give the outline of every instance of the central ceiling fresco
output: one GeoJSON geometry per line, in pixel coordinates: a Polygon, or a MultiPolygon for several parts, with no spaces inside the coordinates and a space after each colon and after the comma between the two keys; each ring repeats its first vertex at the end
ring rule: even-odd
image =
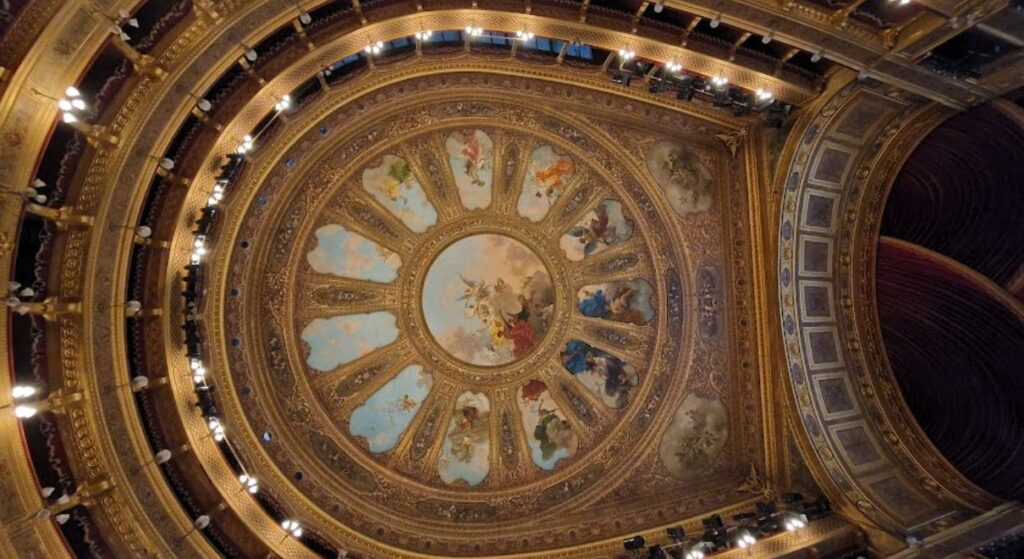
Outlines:
{"type": "Polygon", "coordinates": [[[761,399],[752,354],[743,219],[729,219],[745,209],[745,166],[714,138],[718,125],[609,94],[518,78],[463,74],[410,79],[344,105],[316,104],[277,133],[278,158],[256,158],[225,215],[227,262],[212,269],[220,295],[211,308],[223,345],[214,352],[232,382],[223,407],[252,433],[239,449],[263,479],[278,478],[332,530],[355,532],[387,549],[446,555],[525,552],[585,544],[656,527],[715,508],[747,503],[760,490],[749,481],[765,470],[761,399]],[[630,116],[644,114],[644,128],[631,125],[630,116]]]}

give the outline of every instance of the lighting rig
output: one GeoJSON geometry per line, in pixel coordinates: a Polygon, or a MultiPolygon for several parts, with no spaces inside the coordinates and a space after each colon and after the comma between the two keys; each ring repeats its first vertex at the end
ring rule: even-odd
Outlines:
{"type": "Polygon", "coordinates": [[[823,518],[832,510],[827,498],[820,496],[811,502],[806,502],[803,495],[796,493],[786,493],[782,495],[784,510],[779,510],[774,501],[762,501],[755,503],[754,510],[735,514],[728,525],[718,513],[702,520],[703,532],[699,538],[688,538],[683,528],[679,526],[666,528],[667,542],[653,544],[647,548],[645,537],[638,535],[623,540],[623,547],[631,557],[649,559],[702,559],[707,555],[731,549],[745,549],[753,547],[762,539],[785,532],[795,532],[807,526],[809,522],[823,518]]]}
{"type": "Polygon", "coordinates": [[[662,94],[673,90],[678,100],[690,102],[696,98],[711,102],[717,108],[731,108],[735,116],[742,117],[754,112],[765,114],[765,125],[772,127],[780,127],[792,111],[792,105],[777,101],[768,89],[759,88],[751,92],[729,84],[727,77],[720,75],[705,77],[684,71],[682,64],[674,60],[664,63],[659,73],[656,62],[638,59],[635,52],[627,48],[619,49],[619,66],[613,70],[610,79],[615,83],[628,87],[634,78],[646,79],[648,83],[648,92],[652,94],[662,94]]]}

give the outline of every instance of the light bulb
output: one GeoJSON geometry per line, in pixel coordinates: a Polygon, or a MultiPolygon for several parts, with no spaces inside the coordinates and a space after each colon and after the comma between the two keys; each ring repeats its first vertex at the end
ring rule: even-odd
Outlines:
{"type": "Polygon", "coordinates": [[[20,405],[15,407],[14,413],[17,418],[24,419],[30,418],[36,415],[37,411],[35,407],[27,405],[20,405]]]}
{"type": "Polygon", "coordinates": [[[63,114],[63,121],[70,124],[78,121],[77,117],[75,117],[72,113],[68,112],[67,112],[63,114]]]}
{"type": "Polygon", "coordinates": [[[165,463],[171,459],[172,455],[171,451],[167,449],[162,449],[155,454],[154,458],[154,462],[159,465],[165,463]]]}
{"type": "Polygon", "coordinates": [[[82,96],[79,90],[73,86],[66,87],[65,93],[69,98],[74,98],[82,96]]]}
{"type": "Polygon", "coordinates": [[[24,399],[32,396],[36,394],[37,390],[34,386],[22,385],[17,385],[12,388],[12,398],[17,400],[20,399],[24,399]]]}

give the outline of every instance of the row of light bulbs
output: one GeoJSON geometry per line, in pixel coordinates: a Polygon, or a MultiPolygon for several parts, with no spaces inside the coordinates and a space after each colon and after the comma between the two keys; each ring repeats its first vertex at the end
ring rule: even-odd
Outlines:
{"type": "MultiPolygon", "coordinates": [[[[79,89],[69,85],[57,103],[64,122],[71,124],[79,121],[82,114],[89,109],[79,89]]],[[[17,385],[12,388],[11,396],[14,401],[14,416],[20,419],[28,419],[37,415],[39,408],[28,401],[38,393],[38,388],[28,385],[17,385]]],[[[11,293],[6,302],[13,310],[24,305],[20,297],[34,297],[35,291],[30,287],[24,287],[12,281],[9,286],[11,293]]],[[[190,263],[199,264],[207,253],[206,237],[199,234],[193,242],[190,258],[190,263]]],[[[212,438],[218,442],[224,441],[226,436],[225,428],[216,417],[210,417],[206,423],[212,438]]],[[[206,370],[201,361],[193,359],[191,363],[193,381],[198,385],[206,385],[206,370]]],[[[238,478],[243,490],[255,495],[259,489],[258,479],[244,472],[238,478]]],[[[223,198],[226,184],[218,180],[207,200],[207,206],[216,206],[223,198]]],[[[282,522],[282,529],[298,539],[303,532],[299,521],[288,519],[282,522]]],[[[123,305],[115,305],[124,308],[127,315],[134,316],[142,311],[142,302],[132,299],[123,305]]],[[[254,148],[254,138],[247,133],[235,150],[243,155],[254,148]]],[[[292,97],[286,94],[275,102],[275,111],[280,113],[292,107],[292,97]]],[[[144,389],[149,381],[147,377],[140,375],[133,378],[130,384],[134,390],[144,389]]],[[[135,234],[142,238],[150,238],[153,229],[145,225],[132,228],[135,234]]],[[[171,458],[171,452],[165,449],[158,452],[154,457],[154,463],[163,464],[171,458]]],[[[166,171],[174,169],[174,161],[165,157],[158,160],[159,166],[166,171]]],[[[203,514],[193,522],[197,528],[205,528],[209,523],[209,517],[203,514]]],[[[204,113],[212,109],[212,104],[204,98],[198,101],[197,108],[204,113]]],[[[257,58],[256,49],[250,49],[244,54],[248,60],[253,61],[257,58]]],[[[50,519],[50,510],[44,508],[36,516],[42,519],[50,519]]],[[[27,199],[40,203],[45,203],[45,196],[36,194],[27,199]]],[[[62,513],[55,517],[63,525],[70,517],[67,513],[62,513]]],[[[46,187],[45,183],[37,179],[32,189],[46,187]]],[[[429,38],[431,32],[427,31],[422,38],[429,38]]]]}
{"type": "MultiPolygon", "coordinates": [[[[756,99],[760,102],[769,102],[774,98],[773,94],[769,91],[763,88],[758,88],[755,92],[756,99]]],[[[625,62],[632,61],[636,56],[636,52],[626,46],[617,51],[621,59],[625,62]]],[[[675,60],[671,60],[665,63],[665,67],[668,72],[675,74],[680,73],[683,68],[682,64],[675,60]]],[[[726,86],[729,80],[725,77],[721,75],[715,75],[710,78],[711,85],[716,88],[721,88],[726,86]]]]}
{"type": "MultiPolygon", "coordinates": [[[[384,51],[385,44],[382,40],[367,44],[363,49],[366,54],[371,55],[377,55],[384,51]]],[[[464,28],[465,33],[471,37],[478,37],[484,34],[484,29],[472,24],[464,28]]],[[[524,41],[532,40],[536,34],[523,28],[516,31],[516,39],[524,41]]],[[[433,36],[433,31],[429,29],[418,31],[414,34],[416,40],[422,42],[429,40],[433,36]]]]}
{"type": "MultiPolygon", "coordinates": [[[[191,357],[189,361],[190,375],[193,382],[198,388],[209,388],[207,380],[207,370],[201,359],[191,357]]],[[[196,234],[190,252],[189,262],[194,265],[200,264],[208,252],[206,235],[196,234]]],[[[206,417],[206,425],[212,439],[218,443],[227,441],[226,428],[217,416],[206,417]]],[[[229,180],[216,180],[206,203],[207,207],[216,206],[224,199],[229,180]]],[[[242,487],[239,491],[245,491],[254,495],[259,492],[259,483],[256,477],[244,472],[243,467],[243,473],[239,475],[238,480],[242,487]]],[[[300,538],[304,532],[298,520],[286,519],[281,522],[282,529],[294,538],[300,538]]],[[[234,152],[244,156],[255,147],[255,138],[250,134],[245,134],[234,152]]],[[[274,109],[278,114],[292,107],[292,98],[287,93],[276,102],[274,109]]],[[[209,525],[210,517],[203,514],[194,521],[194,526],[198,529],[203,529],[209,525]]]]}

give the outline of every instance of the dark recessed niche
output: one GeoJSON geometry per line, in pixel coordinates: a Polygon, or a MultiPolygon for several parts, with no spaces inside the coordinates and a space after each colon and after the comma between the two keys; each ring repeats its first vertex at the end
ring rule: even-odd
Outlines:
{"type": "Polygon", "coordinates": [[[293,475],[293,476],[296,481],[300,481],[304,478],[304,474],[300,471],[296,471],[293,475]]]}

